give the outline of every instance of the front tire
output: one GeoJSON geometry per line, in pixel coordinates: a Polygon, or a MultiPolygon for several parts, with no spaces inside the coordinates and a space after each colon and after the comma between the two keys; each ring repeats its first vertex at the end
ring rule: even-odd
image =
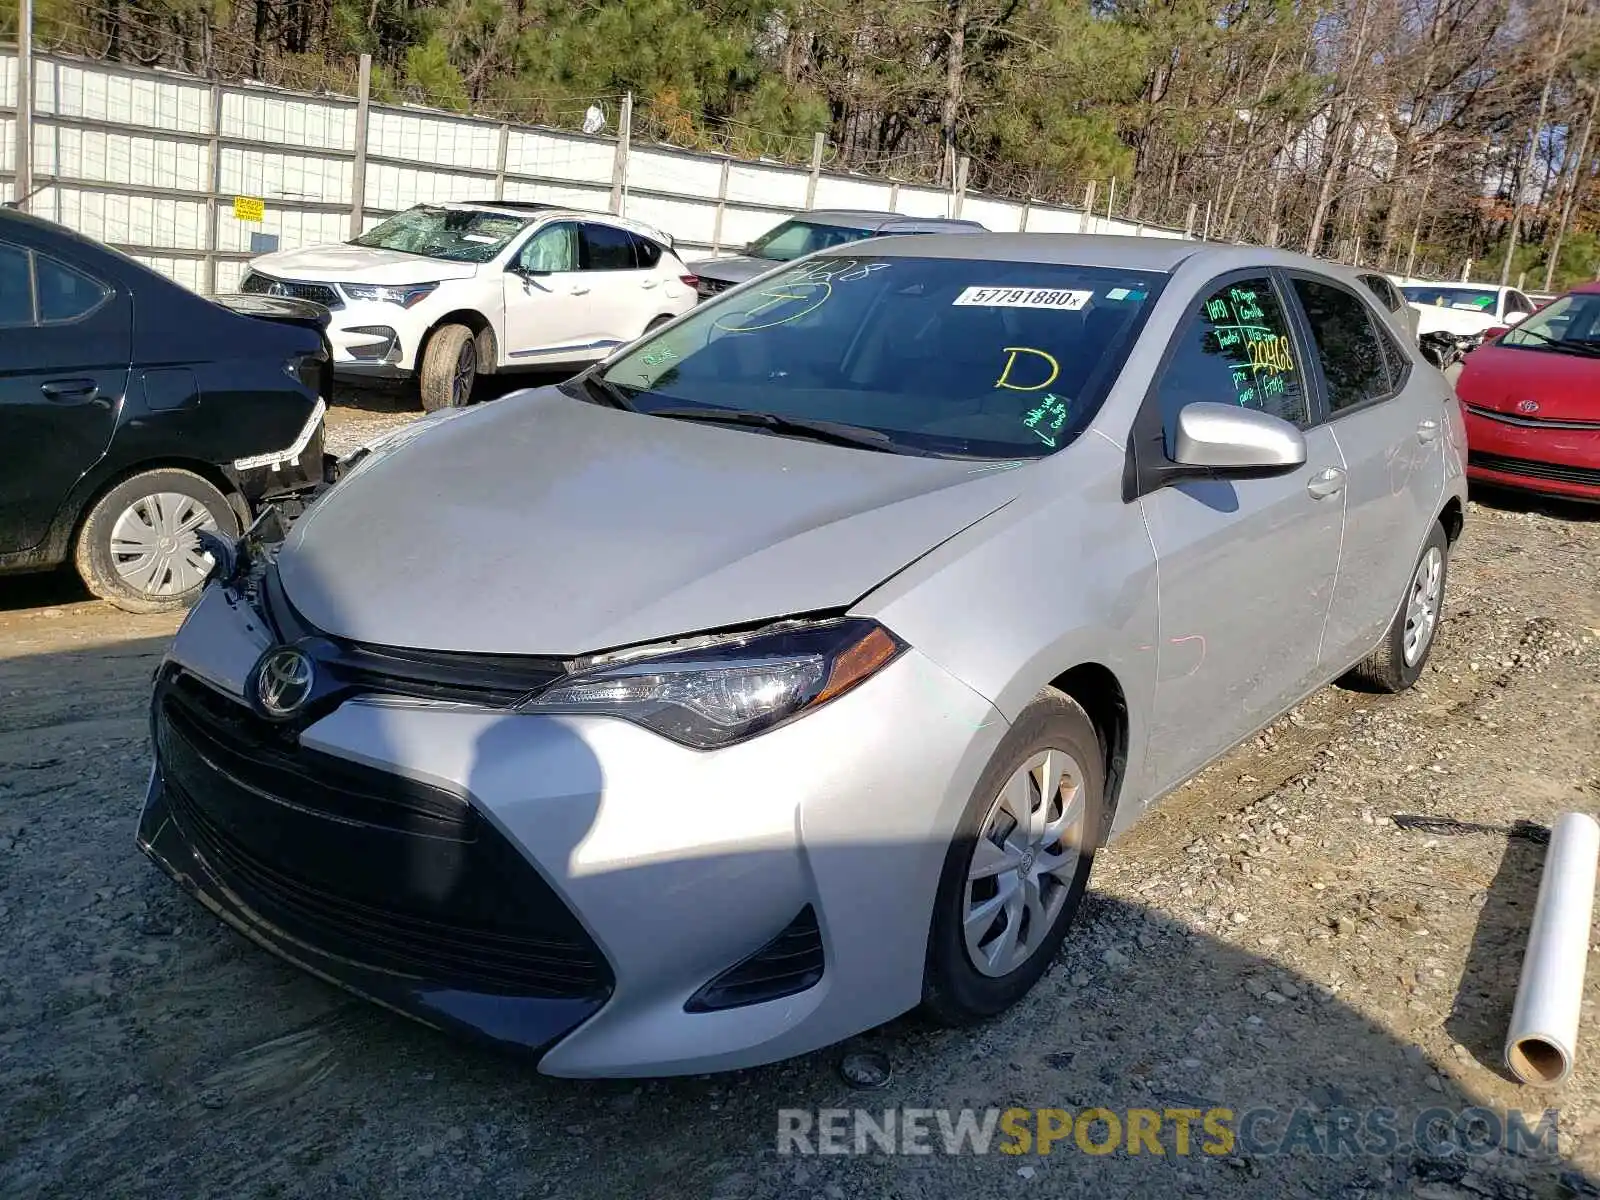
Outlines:
{"type": "Polygon", "coordinates": [[[1427,663],[1442,615],[1444,595],[1448,572],[1449,542],[1444,528],[1436,522],[1419,557],[1398,610],[1379,647],[1348,674],[1348,679],[1355,684],[1386,693],[1399,693],[1414,685],[1427,663]]]}
{"type": "Polygon", "coordinates": [[[1103,824],[1106,770],[1102,745],[1090,718],[1072,698],[1054,689],[1045,689],[1030,704],[1001,741],[972,794],[948,853],[937,894],[925,969],[923,1008],[941,1024],[962,1025],[994,1016],[1019,1000],[1048,969],[1082,900],[1103,824]]]}
{"type": "Polygon", "coordinates": [[[145,615],[185,608],[198,597],[212,562],[200,551],[195,532],[201,528],[230,539],[240,535],[239,521],[226,496],[204,478],[183,469],[161,469],[136,474],[109,490],[91,509],[80,530],[74,551],[75,567],[90,593],[124,610],[145,615]]]}
{"type": "Polygon", "coordinates": [[[469,403],[478,368],[476,337],[467,326],[453,324],[440,327],[427,342],[418,374],[418,383],[422,408],[429,413],[445,408],[464,406],[469,403]]]}

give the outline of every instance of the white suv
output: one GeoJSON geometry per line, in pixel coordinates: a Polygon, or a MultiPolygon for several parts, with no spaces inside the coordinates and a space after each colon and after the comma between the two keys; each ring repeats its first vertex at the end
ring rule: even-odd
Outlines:
{"type": "Polygon", "coordinates": [[[593,362],[696,304],[696,280],[678,257],[668,234],[624,217],[523,202],[421,204],[392,217],[350,242],[271,253],[252,261],[240,287],[243,292],[299,297],[326,305],[333,315],[327,333],[334,350],[335,375],[359,379],[416,377],[425,410],[467,404],[477,374],[522,368],[576,367],[593,362]]]}

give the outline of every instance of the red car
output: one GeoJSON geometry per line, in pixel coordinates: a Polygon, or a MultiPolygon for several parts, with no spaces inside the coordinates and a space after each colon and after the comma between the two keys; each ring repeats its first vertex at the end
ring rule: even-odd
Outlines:
{"type": "Polygon", "coordinates": [[[1455,388],[1464,409],[1469,446],[1468,477],[1476,481],[1551,495],[1600,502],[1600,282],[1579,286],[1469,353],[1455,388]]]}

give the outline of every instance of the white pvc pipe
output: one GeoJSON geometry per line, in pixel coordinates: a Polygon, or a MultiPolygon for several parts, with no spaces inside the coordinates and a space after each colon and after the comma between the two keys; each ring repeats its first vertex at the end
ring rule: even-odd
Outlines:
{"type": "Polygon", "coordinates": [[[1507,1067],[1525,1084],[1554,1087],[1566,1080],[1573,1066],[1592,919],[1597,863],[1600,859],[1600,824],[1584,813],[1567,813],[1558,820],[1552,830],[1505,1049],[1507,1067]]]}

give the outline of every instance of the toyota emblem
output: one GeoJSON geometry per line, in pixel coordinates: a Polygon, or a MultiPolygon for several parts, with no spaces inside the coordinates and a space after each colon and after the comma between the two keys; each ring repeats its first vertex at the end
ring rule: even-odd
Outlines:
{"type": "Polygon", "coordinates": [[[315,681],[315,667],[311,658],[299,648],[284,646],[269,651],[260,659],[255,670],[254,697],[261,711],[268,717],[281,720],[292,717],[304,707],[311,697],[315,681]]]}
{"type": "Polygon", "coordinates": [[[1525,399],[1517,403],[1517,410],[1524,414],[1532,414],[1538,412],[1540,407],[1537,401],[1530,399],[1525,399]]]}

